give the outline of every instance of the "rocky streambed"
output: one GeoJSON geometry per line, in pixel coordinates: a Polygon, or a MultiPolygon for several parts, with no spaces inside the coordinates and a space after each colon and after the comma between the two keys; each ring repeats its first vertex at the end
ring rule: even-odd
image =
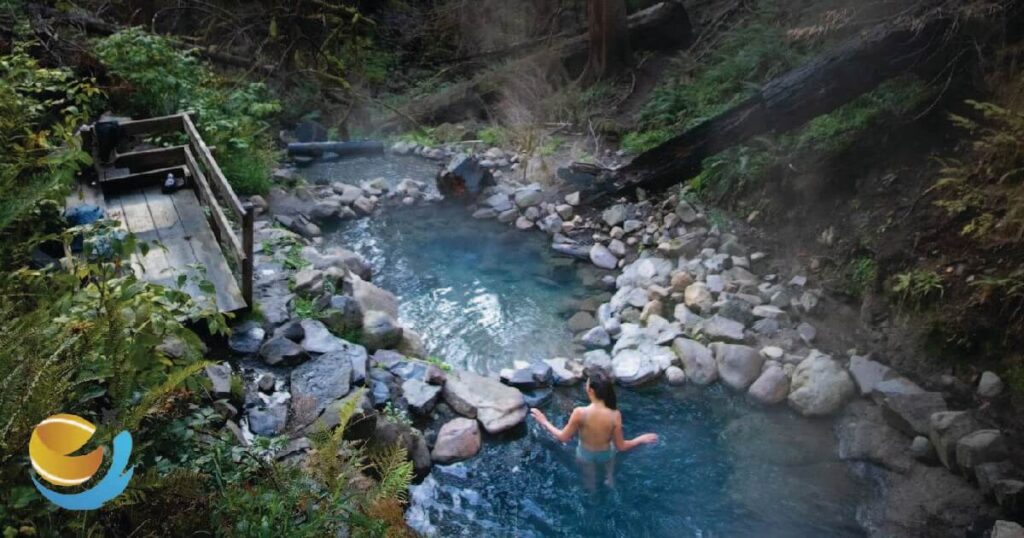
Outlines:
{"type": "MultiPolygon", "coordinates": [[[[258,224],[257,292],[264,319],[236,327],[231,346],[243,358],[233,371],[245,381],[245,401],[235,428],[242,443],[257,435],[287,435],[294,440],[279,457],[301,458],[310,429],[330,427],[333,411],[363,385],[362,420],[352,434],[374,443],[404,442],[421,478],[434,471],[414,492],[409,520],[424,532],[543,535],[561,532],[607,535],[642,534],[957,536],[990,528],[996,519],[1019,508],[1023,486],[998,428],[980,423],[968,409],[950,409],[940,387],[918,384],[858,350],[819,349],[815,315],[832,302],[805,273],[784,274],[769,254],[756,251],[678,193],[594,210],[579,206],[580,195],[550,186],[516,184],[500,177],[461,217],[440,209],[427,177],[353,178],[273,193],[265,202],[273,217],[258,224]],[[582,493],[569,455],[523,421],[528,403],[564,416],[581,395],[568,387],[579,382],[584,367],[607,369],[628,391],[622,396],[628,424],[662,433],[665,443],[622,462],[619,485],[602,497],[582,493]],[[498,222],[544,244],[548,255],[522,258],[510,242],[507,261],[442,255],[472,241],[464,237],[445,244],[453,230],[477,230],[486,245],[498,222]],[[538,305],[561,297],[556,308],[519,312],[510,306],[539,295],[538,305]],[[539,264],[561,267],[562,276],[519,286],[524,275],[544,274],[539,264]],[[444,292],[468,280],[461,300],[432,312],[431,305],[445,305],[444,292]],[[391,211],[415,215],[397,226],[366,224],[391,220],[391,211]],[[410,235],[432,246],[420,254],[401,243],[410,235]],[[492,325],[482,332],[448,329],[458,323],[492,325]],[[634,514],[593,521],[593,510],[634,514]],[[497,273],[497,279],[472,279],[476,271],[497,273]],[[443,221],[411,226],[439,213],[443,221]],[[376,284],[399,287],[400,299],[376,284]],[[489,335],[515,334],[504,344],[489,335]]],[[[490,167],[512,166],[515,159],[494,147],[490,167]]],[[[977,388],[982,398],[998,397],[998,379],[977,388]]],[[[417,148],[416,153],[444,159],[444,150],[417,148]]],[[[220,366],[221,381],[231,366],[220,366]]]]}

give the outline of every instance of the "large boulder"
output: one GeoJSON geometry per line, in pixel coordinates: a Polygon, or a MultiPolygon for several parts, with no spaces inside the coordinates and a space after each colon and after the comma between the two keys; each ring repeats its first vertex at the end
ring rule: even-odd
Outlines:
{"type": "Polygon", "coordinates": [[[616,268],[618,263],[617,257],[605,246],[599,243],[595,243],[591,248],[589,252],[589,256],[592,263],[599,268],[611,270],[616,268]]]}
{"type": "Polygon", "coordinates": [[[600,371],[608,374],[612,374],[612,357],[607,351],[600,349],[584,353],[583,358],[584,370],[591,370],[600,371]]]}
{"type": "Polygon", "coordinates": [[[565,358],[558,357],[544,360],[544,363],[551,367],[553,379],[553,383],[558,386],[570,386],[578,384],[583,378],[583,367],[579,362],[565,358]]]}
{"type": "Polygon", "coordinates": [[[489,433],[498,433],[516,426],[525,419],[527,409],[522,393],[516,389],[503,384],[497,380],[466,371],[451,371],[443,388],[443,398],[458,413],[468,417],[478,419],[489,433]]]}
{"type": "MultiPolygon", "coordinates": [[[[363,279],[369,279],[371,275],[371,268],[367,261],[358,253],[339,247],[334,247],[321,251],[312,246],[302,247],[301,254],[302,258],[311,263],[312,268],[323,271],[333,268],[351,271],[363,279]]],[[[357,193],[360,189],[350,186],[346,186],[357,193]]]]}
{"type": "Polygon", "coordinates": [[[755,349],[748,346],[715,342],[709,348],[714,352],[719,376],[726,385],[735,390],[746,390],[760,375],[764,359],[762,355],[755,349]]]}
{"type": "Polygon", "coordinates": [[[686,380],[686,375],[683,369],[677,366],[671,366],[665,370],[665,377],[667,382],[671,385],[676,386],[683,385],[686,380]]]}
{"type": "Polygon", "coordinates": [[[894,392],[890,393],[876,393],[876,400],[882,409],[884,417],[890,425],[909,436],[922,435],[928,435],[930,428],[930,419],[933,414],[942,411],[946,411],[947,407],[941,393],[935,392],[905,393],[894,392]]]}
{"type": "Polygon", "coordinates": [[[368,444],[371,451],[383,449],[398,445],[405,449],[409,460],[413,463],[415,476],[420,479],[429,474],[432,463],[429,447],[421,432],[408,425],[381,418],[376,421],[376,428],[369,440],[368,444]]]}
{"type": "Polygon", "coordinates": [[[629,208],[623,204],[617,204],[605,209],[602,213],[602,220],[610,227],[612,227],[622,223],[628,216],[629,208]]]}
{"type": "Polygon", "coordinates": [[[998,520],[994,525],[991,532],[990,538],[1024,538],[1024,527],[1015,522],[1004,520],[998,520]]]}
{"type": "Polygon", "coordinates": [[[236,353],[250,355],[257,353],[264,338],[266,333],[259,323],[254,321],[248,321],[237,326],[233,329],[228,340],[228,345],[230,349],[236,353]]]}
{"type": "Polygon", "coordinates": [[[305,360],[308,356],[302,346],[289,339],[282,336],[275,336],[265,341],[260,348],[259,354],[265,363],[272,366],[296,364],[305,360]]]}
{"type": "Polygon", "coordinates": [[[333,335],[321,321],[309,319],[305,319],[301,321],[301,326],[304,336],[301,343],[302,347],[307,353],[321,354],[345,350],[349,343],[333,335]]]}
{"type": "Polygon", "coordinates": [[[718,339],[736,342],[741,342],[744,338],[744,325],[741,323],[720,315],[716,314],[702,323],[700,327],[701,332],[711,339],[718,339]]]}
{"type": "Polygon", "coordinates": [[[701,282],[695,282],[687,287],[684,293],[684,302],[687,307],[701,311],[708,309],[714,301],[711,293],[705,283],[701,282]]]}
{"type": "Polygon", "coordinates": [[[594,349],[603,348],[611,345],[611,338],[610,336],[603,326],[596,326],[581,335],[580,342],[588,349],[594,349]]]}
{"type": "Polygon", "coordinates": [[[231,389],[232,369],[229,363],[223,362],[218,364],[209,365],[205,367],[205,372],[210,382],[211,390],[212,395],[216,398],[224,398],[231,395],[231,389]]]}
{"type": "Polygon", "coordinates": [[[318,419],[303,429],[300,433],[305,436],[324,431],[332,431],[340,425],[341,411],[350,404],[353,399],[358,399],[355,410],[344,429],[344,440],[365,440],[372,436],[376,428],[377,414],[369,395],[364,389],[359,391],[352,391],[344,397],[329,404],[323,411],[318,419]]]}
{"type": "Polygon", "coordinates": [[[981,428],[971,413],[964,411],[941,411],[933,414],[930,418],[929,438],[934,446],[940,461],[949,469],[957,469],[956,452],[957,443],[965,436],[981,428]]]}
{"type": "Polygon", "coordinates": [[[348,343],[349,347],[341,351],[326,353],[301,365],[293,370],[290,377],[292,430],[296,431],[314,422],[331,403],[344,397],[349,393],[352,376],[352,360],[350,355],[358,354],[357,346],[348,343]]]}
{"type": "Polygon", "coordinates": [[[718,366],[710,350],[699,342],[684,338],[677,338],[672,342],[672,347],[682,364],[683,369],[688,379],[699,385],[708,385],[718,379],[718,366]]]}
{"type": "Polygon", "coordinates": [[[998,375],[990,371],[986,371],[982,373],[977,386],[977,391],[978,395],[984,398],[993,398],[1001,394],[1005,385],[998,375]]]}
{"type": "Polygon", "coordinates": [[[583,311],[575,313],[568,321],[568,325],[571,332],[576,333],[588,330],[598,325],[597,321],[591,313],[583,311]]]}
{"type": "Polygon", "coordinates": [[[517,207],[524,209],[539,205],[543,200],[543,193],[537,186],[528,186],[516,190],[514,194],[514,201],[517,207]]]}
{"type": "Polygon", "coordinates": [[[362,343],[371,351],[382,349],[392,349],[398,346],[402,339],[403,329],[390,315],[383,311],[370,310],[365,313],[363,318],[362,343]]]}
{"type": "Polygon", "coordinates": [[[653,285],[666,287],[670,284],[672,272],[675,268],[675,264],[670,260],[661,257],[647,256],[623,267],[622,273],[616,279],[616,285],[619,289],[629,287],[648,288],[653,285]]]}
{"type": "Polygon", "coordinates": [[[440,428],[431,457],[434,462],[442,464],[448,464],[467,459],[477,454],[481,446],[481,435],[477,420],[458,417],[446,423],[440,428]]]}
{"type": "Polygon", "coordinates": [[[771,405],[779,403],[786,399],[789,391],[790,381],[781,367],[777,365],[773,364],[768,366],[751,386],[748,391],[748,396],[755,402],[766,405],[771,405]]]}
{"type": "Polygon", "coordinates": [[[287,423],[288,415],[288,406],[281,402],[274,402],[268,405],[254,407],[248,410],[248,425],[251,432],[256,435],[271,437],[276,436],[284,432],[287,423]]]}
{"type": "Polygon", "coordinates": [[[310,267],[308,267],[295,273],[293,277],[294,281],[293,292],[302,297],[310,297],[318,295],[322,293],[324,289],[324,272],[310,267]]]}
{"type": "Polygon", "coordinates": [[[886,423],[879,408],[866,400],[855,400],[848,405],[836,423],[836,433],[840,458],[847,461],[868,462],[897,473],[904,474],[916,464],[908,450],[906,437],[886,423]]]}
{"type": "Polygon", "coordinates": [[[341,295],[333,295],[329,300],[327,308],[321,315],[321,319],[328,328],[337,334],[344,334],[354,332],[362,329],[363,321],[363,313],[359,304],[353,297],[341,295]]]}
{"type": "Polygon", "coordinates": [[[805,416],[825,416],[838,411],[847,400],[853,397],[856,389],[847,371],[836,361],[829,356],[813,350],[794,370],[791,384],[792,390],[788,398],[790,406],[805,416]]]}
{"type": "Polygon", "coordinates": [[[491,171],[481,165],[475,158],[463,153],[459,153],[451,158],[448,164],[437,176],[436,184],[439,191],[443,196],[464,200],[473,200],[486,188],[495,185],[495,180],[491,171]]]}
{"type": "Polygon", "coordinates": [[[850,359],[848,368],[862,395],[868,395],[872,393],[876,385],[892,376],[892,371],[889,367],[871,359],[867,356],[863,356],[854,355],[850,359]]]}
{"type": "Polygon", "coordinates": [[[415,378],[411,378],[404,381],[402,385],[402,392],[410,410],[419,415],[429,415],[433,409],[440,396],[441,390],[440,386],[429,384],[422,380],[415,378]]]}
{"type": "Polygon", "coordinates": [[[619,383],[626,386],[633,386],[643,384],[656,379],[662,371],[657,362],[652,356],[635,349],[627,349],[619,352],[612,358],[613,374],[619,383]]]}
{"type": "Polygon", "coordinates": [[[393,294],[370,283],[357,276],[351,275],[345,282],[345,286],[347,294],[352,296],[358,303],[363,312],[367,312],[373,310],[384,312],[396,320],[398,317],[398,300],[393,294]]]}
{"type": "Polygon", "coordinates": [[[891,537],[959,538],[972,535],[970,529],[980,520],[985,520],[995,514],[977,490],[964,480],[941,468],[915,464],[908,473],[889,481],[885,495],[880,495],[863,511],[872,519],[869,528],[873,529],[872,535],[891,537]]]}
{"type": "Polygon", "coordinates": [[[959,467],[966,471],[972,470],[977,466],[984,463],[998,462],[1007,458],[1009,454],[1004,436],[999,430],[991,429],[974,431],[958,440],[956,446],[956,460],[959,467]]]}

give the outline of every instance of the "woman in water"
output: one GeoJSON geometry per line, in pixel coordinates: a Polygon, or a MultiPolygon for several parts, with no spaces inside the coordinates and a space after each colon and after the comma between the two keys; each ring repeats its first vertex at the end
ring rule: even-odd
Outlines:
{"type": "Polygon", "coordinates": [[[586,385],[586,391],[591,404],[585,407],[577,407],[573,410],[565,427],[560,429],[554,426],[540,409],[531,409],[532,416],[553,436],[560,442],[567,443],[578,431],[579,435],[579,443],[576,450],[577,459],[581,464],[588,489],[594,490],[597,465],[604,465],[606,472],[606,484],[613,485],[614,462],[614,452],[624,452],[641,445],[655,443],[659,437],[653,433],[647,433],[630,440],[624,439],[622,416],[618,410],[615,389],[612,381],[605,372],[596,371],[589,373],[586,385]]]}

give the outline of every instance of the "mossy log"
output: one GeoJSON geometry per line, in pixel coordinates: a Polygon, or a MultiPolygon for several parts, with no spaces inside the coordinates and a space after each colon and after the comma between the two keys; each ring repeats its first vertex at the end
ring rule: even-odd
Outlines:
{"type": "MultiPolygon", "coordinates": [[[[630,195],[637,187],[649,190],[661,190],[700,174],[704,160],[726,149],[767,133],[782,133],[800,126],[820,115],[828,113],[876,87],[885,80],[912,70],[928,71],[946,65],[946,54],[940,54],[948,40],[952,22],[944,18],[932,18],[912,28],[889,24],[877,26],[850,39],[835,48],[772,80],[753,96],[710,119],[639,155],[629,164],[614,170],[604,170],[596,175],[591,200],[610,195],[630,195]]],[[[574,165],[570,170],[580,172],[574,165]]]]}

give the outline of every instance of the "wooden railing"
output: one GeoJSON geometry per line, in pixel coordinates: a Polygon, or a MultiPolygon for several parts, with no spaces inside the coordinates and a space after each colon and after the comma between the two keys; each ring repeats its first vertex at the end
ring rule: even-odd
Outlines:
{"type": "Polygon", "coordinates": [[[123,164],[130,167],[132,159],[145,161],[147,165],[168,166],[184,164],[194,182],[200,203],[209,208],[212,229],[223,249],[231,254],[237,261],[241,272],[240,285],[244,301],[251,309],[253,292],[253,234],[254,216],[251,204],[242,203],[228,182],[212,153],[200,134],[192,118],[195,113],[188,112],[168,116],[120,122],[121,136],[142,137],[178,132],[187,134],[188,144],[137,152],[118,157],[119,162],[125,159],[123,164]],[[240,225],[241,239],[236,233],[225,207],[240,225]]]}

